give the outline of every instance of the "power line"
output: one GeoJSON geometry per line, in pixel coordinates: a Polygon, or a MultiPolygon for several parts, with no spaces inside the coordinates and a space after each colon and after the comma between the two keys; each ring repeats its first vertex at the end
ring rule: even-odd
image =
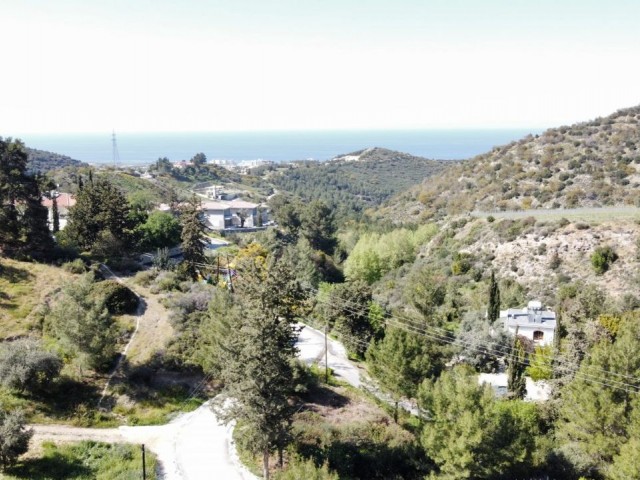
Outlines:
{"type": "MultiPolygon", "coordinates": [[[[526,366],[530,365],[527,361],[522,361],[511,353],[510,348],[498,346],[494,348],[484,345],[481,349],[473,342],[453,337],[451,332],[443,328],[430,325],[416,324],[416,320],[403,316],[391,315],[384,318],[386,323],[411,333],[417,334],[436,341],[456,346],[465,347],[480,351],[497,359],[504,358],[526,366]]],[[[582,370],[588,368],[600,370],[609,376],[616,376],[636,382],[640,379],[633,376],[608,371],[593,365],[587,365],[583,367],[574,367],[564,364],[562,369],[585,381],[598,384],[631,393],[640,393],[640,386],[612,379],[582,370]]],[[[361,315],[367,315],[369,312],[358,305],[345,299],[340,299],[344,310],[361,315]],[[347,304],[356,305],[348,308],[347,304]]],[[[327,300],[323,300],[317,296],[320,291],[311,287],[306,287],[305,290],[316,294],[316,301],[330,306],[336,306],[327,300]]],[[[563,364],[569,361],[561,356],[552,357],[541,356],[541,358],[553,359],[563,364]]],[[[203,266],[211,267],[211,265],[199,264],[203,266]]]]}
{"type": "MultiPolygon", "coordinates": [[[[437,332],[441,336],[449,337],[451,332],[443,328],[430,325],[416,324],[416,320],[409,317],[396,315],[390,317],[406,322],[411,325],[420,328],[427,328],[437,332]]],[[[634,381],[638,381],[639,379],[633,376],[609,371],[603,368],[592,365],[585,365],[585,368],[592,368],[595,370],[599,370],[606,374],[634,381]]],[[[564,363],[569,363],[569,360],[559,355],[554,357],[545,355],[539,355],[539,357],[550,361],[554,360],[564,363]]],[[[496,349],[492,349],[504,355],[508,355],[510,351],[509,347],[499,347],[496,349]]],[[[356,306],[353,308],[362,308],[358,305],[345,299],[341,299],[344,303],[348,303],[356,306]]],[[[471,342],[458,339],[455,340],[459,343],[465,344],[472,346],[471,342]]],[[[578,369],[571,366],[563,366],[563,369],[577,371],[578,369]]],[[[310,287],[306,289],[319,294],[319,290],[310,287]]],[[[363,314],[362,310],[358,313],[363,314]]],[[[597,376],[594,378],[602,378],[597,376]]],[[[625,382],[617,382],[623,384],[625,382]]]]}
{"type": "MultiPolygon", "coordinates": [[[[419,327],[408,323],[404,323],[396,317],[390,316],[385,319],[387,323],[412,333],[418,334],[437,341],[453,345],[468,346],[473,348],[477,348],[472,343],[441,334],[427,326],[419,327]]],[[[640,393],[640,387],[620,381],[608,379],[572,368],[566,367],[564,368],[573,373],[576,377],[588,382],[594,383],[631,393],[640,393]],[[630,390],[624,387],[632,388],[630,390]]],[[[495,358],[501,358],[505,357],[522,365],[528,365],[528,363],[521,361],[509,352],[505,352],[503,348],[497,349],[490,348],[485,346],[484,352],[495,358]]],[[[353,313],[364,314],[364,310],[356,310],[344,308],[353,313]]],[[[328,302],[319,299],[316,301],[323,302],[329,306],[328,302]]],[[[637,378],[628,376],[637,382],[637,378]]]]}

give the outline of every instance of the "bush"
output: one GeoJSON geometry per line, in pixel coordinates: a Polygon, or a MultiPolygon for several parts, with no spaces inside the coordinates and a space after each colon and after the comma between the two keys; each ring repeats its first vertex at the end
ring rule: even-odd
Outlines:
{"type": "Polygon", "coordinates": [[[24,391],[35,392],[44,390],[59,374],[62,367],[62,362],[56,354],[45,351],[38,342],[28,339],[22,339],[11,342],[5,343],[0,350],[0,382],[3,386],[23,392],[24,391]]]}
{"type": "Polygon", "coordinates": [[[299,457],[294,457],[288,464],[285,469],[275,474],[274,480],[298,480],[302,479],[309,480],[337,480],[340,478],[337,474],[330,471],[326,462],[320,467],[316,466],[315,462],[310,459],[305,460],[299,457]]]}
{"type": "Polygon", "coordinates": [[[3,468],[13,465],[19,456],[27,451],[30,438],[33,434],[33,430],[25,430],[26,424],[22,412],[14,411],[10,412],[0,411],[0,463],[3,468]]]}
{"type": "Polygon", "coordinates": [[[105,280],[94,285],[93,290],[95,294],[103,297],[105,305],[110,313],[115,315],[128,314],[134,314],[138,306],[139,300],[138,296],[126,286],[114,280],[105,280]]]}
{"type": "Polygon", "coordinates": [[[137,272],[133,280],[137,284],[146,287],[148,287],[158,275],[157,271],[152,269],[153,270],[145,270],[137,272]]]}
{"type": "Polygon", "coordinates": [[[469,253],[463,253],[459,252],[454,255],[454,260],[451,266],[451,270],[452,274],[456,276],[466,274],[471,268],[471,262],[469,253]]]}
{"type": "Polygon", "coordinates": [[[606,273],[613,262],[614,263],[618,258],[618,256],[611,246],[605,246],[603,247],[598,247],[591,256],[591,262],[595,272],[599,275],[606,273]]]}
{"type": "Polygon", "coordinates": [[[70,273],[77,274],[81,274],[86,272],[86,268],[85,264],[82,260],[78,258],[70,262],[67,262],[62,265],[62,268],[66,271],[70,273]]]}
{"type": "Polygon", "coordinates": [[[177,274],[173,272],[161,272],[156,278],[151,287],[152,293],[166,292],[174,290],[178,290],[180,286],[180,280],[177,274]]]}

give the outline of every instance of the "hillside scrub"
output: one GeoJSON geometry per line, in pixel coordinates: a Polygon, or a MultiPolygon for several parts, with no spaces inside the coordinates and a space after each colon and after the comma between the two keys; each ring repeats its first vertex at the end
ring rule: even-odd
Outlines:
{"type": "Polygon", "coordinates": [[[92,273],[87,273],[75,282],[64,287],[61,297],[53,307],[45,316],[44,332],[47,337],[54,339],[65,356],[78,359],[81,365],[86,365],[93,369],[102,370],[106,369],[114,358],[118,332],[113,319],[106,306],[104,299],[93,295],[94,277],[92,273]]]}
{"type": "Polygon", "coordinates": [[[374,214],[376,218],[390,219],[397,223],[422,221],[474,211],[490,212],[495,211],[606,206],[617,205],[640,205],[639,181],[640,157],[637,152],[640,127],[638,123],[640,106],[617,111],[605,118],[547,130],[540,135],[530,135],[506,145],[495,147],[492,151],[454,165],[405,193],[399,194],[374,214]]]}

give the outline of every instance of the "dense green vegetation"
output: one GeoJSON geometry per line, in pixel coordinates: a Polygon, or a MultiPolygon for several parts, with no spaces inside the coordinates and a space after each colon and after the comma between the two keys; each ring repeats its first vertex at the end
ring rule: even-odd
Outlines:
{"type": "Polygon", "coordinates": [[[27,155],[24,145],[19,141],[5,140],[0,137],[0,252],[5,256],[41,258],[50,257],[53,247],[53,241],[49,232],[47,220],[47,210],[41,203],[42,193],[47,190],[45,180],[27,172],[27,155]]]}
{"type": "Polygon", "coordinates": [[[351,153],[350,156],[358,156],[359,160],[344,160],[345,156],[326,162],[295,162],[283,169],[275,167],[263,168],[253,173],[262,173],[266,170],[266,181],[277,189],[298,196],[306,201],[320,200],[327,204],[338,218],[344,219],[348,218],[357,219],[369,208],[379,205],[386,200],[431,176],[435,176],[457,162],[436,161],[379,148],[351,153]],[[269,168],[276,170],[269,173],[269,168]]]}
{"type": "MultiPolygon", "coordinates": [[[[206,235],[194,200],[175,213],[150,213],[155,200],[143,193],[124,192],[109,180],[110,173],[77,175],[78,203],[67,228],[55,237],[71,258],[87,250],[60,270],[75,280],[44,300],[29,294],[12,261],[0,263],[0,286],[12,295],[5,303],[28,296],[32,321],[28,339],[4,343],[0,349],[0,412],[24,409],[30,418],[70,418],[103,425],[125,416],[130,423],[160,423],[170,409],[191,408],[195,397],[182,384],[163,391],[150,380],[154,371],[169,370],[207,380],[219,387],[217,414],[226,421],[239,420],[236,436],[244,459],[260,465],[265,477],[334,479],[404,478],[459,479],[553,478],[606,480],[639,477],[640,300],[637,296],[640,226],[628,219],[608,222],[477,217],[451,214],[503,201],[497,208],[522,208],[572,204],[571,190],[599,179],[612,188],[608,198],[601,188],[591,200],[615,199],[631,184],[609,167],[636,164],[626,159],[633,149],[621,125],[635,125],[635,109],[596,122],[558,129],[501,149],[445,171],[444,166],[375,149],[322,165],[300,164],[287,169],[265,170],[261,181],[280,190],[269,202],[278,226],[261,232],[230,237],[234,245],[205,256],[202,241],[206,235]],[[108,260],[146,248],[171,246],[180,238],[185,260],[177,266],[160,256],[153,269],[138,272],[134,281],[168,310],[171,329],[165,344],[140,365],[125,366],[113,390],[127,399],[94,413],[99,393],[89,379],[109,369],[132,324],[119,314],[136,310],[137,298],[127,287],[96,278],[90,262],[108,260]],[[377,407],[369,396],[294,362],[297,320],[328,329],[383,393],[377,407]],[[554,345],[541,347],[525,337],[507,333],[497,318],[501,309],[521,306],[536,298],[560,314],[554,345]],[[418,165],[443,175],[396,199],[397,219],[415,219],[417,224],[394,228],[391,222],[366,222],[361,212],[408,187],[408,176],[389,181],[396,162],[412,164],[415,183],[418,165]],[[506,396],[478,383],[478,373],[504,372],[509,380],[506,396]],[[545,381],[552,393],[547,401],[527,402],[527,378],[545,381]],[[569,166],[562,155],[586,155],[586,147],[602,156],[569,166]],[[81,402],[65,404],[64,393],[80,391],[81,402]],[[564,183],[559,196],[544,193],[556,180],[564,183]],[[584,143],[578,137],[586,132],[608,142],[584,143]],[[398,408],[406,400],[414,402],[416,417],[398,408]],[[220,408],[225,398],[237,399],[231,407],[220,408]],[[618,134],[627,140],[622,145],[612,139],[618,134]],[[461,177],[464,188],[451,189],[461,177]]],[[[156,166],[159,177],[185,182],[212,178],[202,155],[195,156],[180,178],[160,159],[156,166]]],[[[108,468],[96,463],[95,477],[108,468]]],[[[33,248],[25,244],[22,252],[30,257],[33,248]]]]}

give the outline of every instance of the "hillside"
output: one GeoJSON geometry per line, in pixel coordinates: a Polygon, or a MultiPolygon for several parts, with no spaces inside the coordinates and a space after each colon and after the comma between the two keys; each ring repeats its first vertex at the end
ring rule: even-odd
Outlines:
{"type": "Polygon", "coordinates": [[[348,216],[362,212],[368,208],[377,206],[398,193],[406,190],[424,179],[441,172],[457,162],[431,160],[381,148],[371,148],[336,157],[329,161],[321,163],[313,162],[300,162],[294,163],[284,170],[278,170],[267,176],[268,180],[276,189],[297,195],[306,200],[322,200],[337,210],[339,215],[348,216]]]}
{"type": "Polygon", "coordinates": [[[28,170],[32,172],[40,172],[45,173],[49,171],[70,166],[79,167],[84,166],[88,166],[88,164],[71,158],[65,155],[26,147],[26,150],[28,154],[28,170]]]}
{"type": "Polygon", "coordinates": [[[474,211],[492,211],[549,208],[595,207],[617,205],[640,205],[640,124],[640,106],[619,111],[607,117],[573,125],[549,129],[540,135],[526,137],[463,162],[439,176],[426,179],[422,184],[390,201],[388,207],[377,215],[385,218],[393,218],[397,221],[408,221],[474,211]]]}
{"type": "MultiPolygon", "coordinates": [[[[500,218],[493,219],[459,216],[440,222],[437,234],[419,247],[417,257],[394,269],[391,261],[383,261],[383,275],[374,285],[378,300],[394,308],[404,308],[412,298],[412,290],[421,291],[430,274],[438,279],[438,284],[446,286],[446,298],[443,314],[454,304],[458,310],[473,312],[485,312],[487,289],[483,285],[492,270],[500,281],[503,308],[522,306],[530,299],[539,299],[546,305],[557,308],[560,293],[565,289],[592,286],[605,294],[612,303],[606,307],[623,311],[638,308],[640,300],[637,294],[638,274],[640,267],[640,226],[633,218],[593,219],[589,221],[563,218],[553,219],[532,216],[518,219],[500,218]],[[611,247],[617,256],[605,272],[598,272],[591,261],[596,250],[611,247]]],[[[358,253],[362,256],[362,247],[358,253]]]]}

